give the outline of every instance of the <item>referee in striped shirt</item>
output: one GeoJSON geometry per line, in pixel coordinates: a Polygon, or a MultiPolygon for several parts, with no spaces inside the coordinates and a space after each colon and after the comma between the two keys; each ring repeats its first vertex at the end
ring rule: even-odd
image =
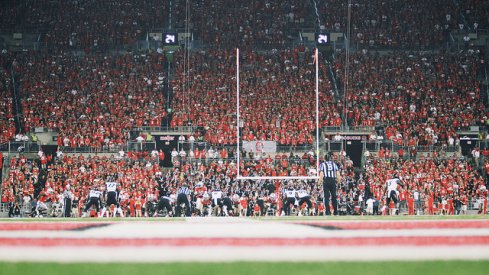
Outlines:
{"type": "Polygon", "coordinates": [[[334,215],[338,215],[337,202],[336,185],[337,181],[341,181],[340,171],[336,163],[332,159],[332,153],[325,154],[325,162],[320,163],[320,174],[318,184],[319,185],[323,184],[324,202],[326,213],[326,215],[331,215],[331,212],[329,204],[330,202],[330,195],[332,202],[334,211],[334,215]]]}
{"type": "Polygon", "coordinates": [[[187,217],[191,217],[191,212],[189,199],[191,192],[191,191],[188,186],[186,184],[181,187],[178,190],[177,200],[175,212],[177,217],[181,216],[180,215],[181,209],[181,205],[184,204],[186,209],[185,214],[187,217]]]}

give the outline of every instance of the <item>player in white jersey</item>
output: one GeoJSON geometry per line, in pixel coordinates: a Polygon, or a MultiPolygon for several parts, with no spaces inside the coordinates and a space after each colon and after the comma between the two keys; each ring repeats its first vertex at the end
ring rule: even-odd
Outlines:
{"type": "Polygon", "coordinates": [[[228,194],[228,192],[226,189],[223,192],[222,205],[222,214],[224,214],[224,216],[229,216],[230,213],[232,215],[234,212],[233,204],[231,199],[228,194]]]}
{"type": "Polygon", "coordinates": [[[392,178],[392,179],[387,180],[385,188],[386,192],[386,204],[388,208],[392,199],[393,203],[394,201],[396,211],[393,212],[397,212],[399,199],[398,200],[398,196],[399,192],[397,190],[399,186],[403,186],[402,182],[397,175],[398,174],[394,174],[392,178]]]}
{"type": "Polygon", "coordinates": [[[221,210],[223,205],[222,200],[223,194],[219,186],[214,189],[211,192],[212,205],[214,210],[213,213],[217,215],[218,217],[221,213],[221,210]]]}
{"type": "Polygon", "coordinates": [[[96,208],[96,213],[98,214],[100,210],[100,200],[101,192],[99,191],[97,186],[93,186],[89,193],[88,203],[86,205],[84,209],[82,217],[88,217],[88,215],[87,211],[94,205],[96,208]]]}
{"type": "Polygon", "coordinates": [[[284,212],[286,216],[289,216],[291,212],[291,205],[294,207],[296,203],[296,191],[290,183],[289,182],[289,186],[285,189],[283,191],[283,195],[284,207],[283,205],[284,212]]]}
{"type": "Polygon", "coordinates": [[[107,206],[110,210],[111,205],[114,205],[115,209],[113,213],[113,215],[115,218],[118,212],[122,217],[123,215],[122,210],[118,201],[118,197],[116,177],[114,176],[108,176],[106,182],[106,192],[107,197],[105,206],[103,207],[101,216],[103,217],[105,215],[107,206]]]}
{"type": "Polygon", "coordinates": [[[301,189],[297,191],[298,202],[299,210],[299,216],[303,214],[305,215],[309,215],[309,210],[313,209],[312,208],[311,196],[309,194],[305,189],[301,189]],[[304,210],[305,213],[302,213],[302,206],[304,202],[305,204],[306,202],[307,206],[304,210]]]}

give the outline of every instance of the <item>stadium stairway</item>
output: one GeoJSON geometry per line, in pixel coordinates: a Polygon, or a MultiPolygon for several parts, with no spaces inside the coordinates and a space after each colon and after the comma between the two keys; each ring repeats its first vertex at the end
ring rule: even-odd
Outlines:
{"type": "MultiPolygon", "coordinates": [[[[1,171],[0,172],[0,179],[3,183],[4,178],[6,178],[9,173],[10,167],[9,168],[10,161],[8,157],[4,155],[3,167],[0,167],[1,171]]],[[[8,217],[8,210],[7,205],[8,204],[0,203],[0,218],[4,218],[8,217]]],[[[3,193],[3,191],[1,185],[0,186],[0,198],[3,193]]]]}
{"type": "Polygon", "coordinates": [[[15,72],[16,62],[14,61],[12,65],[11,75],[11,79],[13,84],[12,86],[13,104],[14,119],[16,128],[16,133],[23,133],[22,112],[22,108],[20,91],[19,90],[20,82],[18,81],[18,77],[16,73],[15,72]]]}

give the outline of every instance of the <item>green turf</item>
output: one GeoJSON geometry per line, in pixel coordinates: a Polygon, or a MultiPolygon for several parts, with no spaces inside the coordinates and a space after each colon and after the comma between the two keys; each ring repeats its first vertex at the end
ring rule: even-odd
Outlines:
{"type": "Polygon", "coordinates": [[[318,274],[360,274],[364,275],[373,274],[394,274],[398,275],[407,274],[445,274],[489,274],[489,261],[417,261],[415,262],[340,262],[322,263],[316,262],[298,263],[280,262],[274,263],[252,262],[224,263],[174,263],[156,264],[152,263],[140,264],[123,263],[103,264],[88,263],[70,264],[48,263],[0,263],[0,274],[33,274],[38,275],[47,274],[51,275],[60,274],[72,275],[83,274],[95,275],[100,274],[106,275],[113,274],[121,275],[150,274],[170,274],[174,275],[183,274],[201,274],[220,275],[248,274],[257,275],[262,274],[271,275],[275,274],[286,275],[290,274],[294,275],[305,274],[311,275],[318,274]]]}

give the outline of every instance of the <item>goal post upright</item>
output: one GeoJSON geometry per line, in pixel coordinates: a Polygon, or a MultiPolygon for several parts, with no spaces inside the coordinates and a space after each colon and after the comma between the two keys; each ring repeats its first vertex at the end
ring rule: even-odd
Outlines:
{"type": "Polygon", "coordinates": [[[236,111],[237,115],[236,120],[237,132],[236,130],[237,136],[237,142],[236,144],[237,148],[236,152],[237,160],[237,177],[239,180],[240,176],[240,152],[241,154],[240,147],[240,89],[239,68],[239,48],[236,48],[236,82],[237,98],[236,103],[237,101],[237,107],[236,111]]]}
{"type": "Polygon", "coordinates": [[[240,68],[240,61],[239,63],[240,55],[239,48],[236,48],[236,91],[237,95],[236,104],[236,131],[237,135],[236,144],[237,173],[237,180],[315,180],[319,179],[319,110],[319,61],[318,50],[319,49],[315,48],[314,55],[314,61],[316,73],[315,76],[316,110],[316,119],[315,123],[316,127],[316,176],[246,176],[240,176],[240,170],[241,152],[240,145],[241,141],[240,136],[240,68]]]}
{"type": "Polygon", "coordinates": [[[319,60],[318,49],[316,46],[314,56],[316,73],[315,78],[316,76],[315,82],[316,102],[316,154],[316,171],[317,175],[316,175],[319,179],[319,152],[320,154],[319,147],[319,117],[319,60]]]}

